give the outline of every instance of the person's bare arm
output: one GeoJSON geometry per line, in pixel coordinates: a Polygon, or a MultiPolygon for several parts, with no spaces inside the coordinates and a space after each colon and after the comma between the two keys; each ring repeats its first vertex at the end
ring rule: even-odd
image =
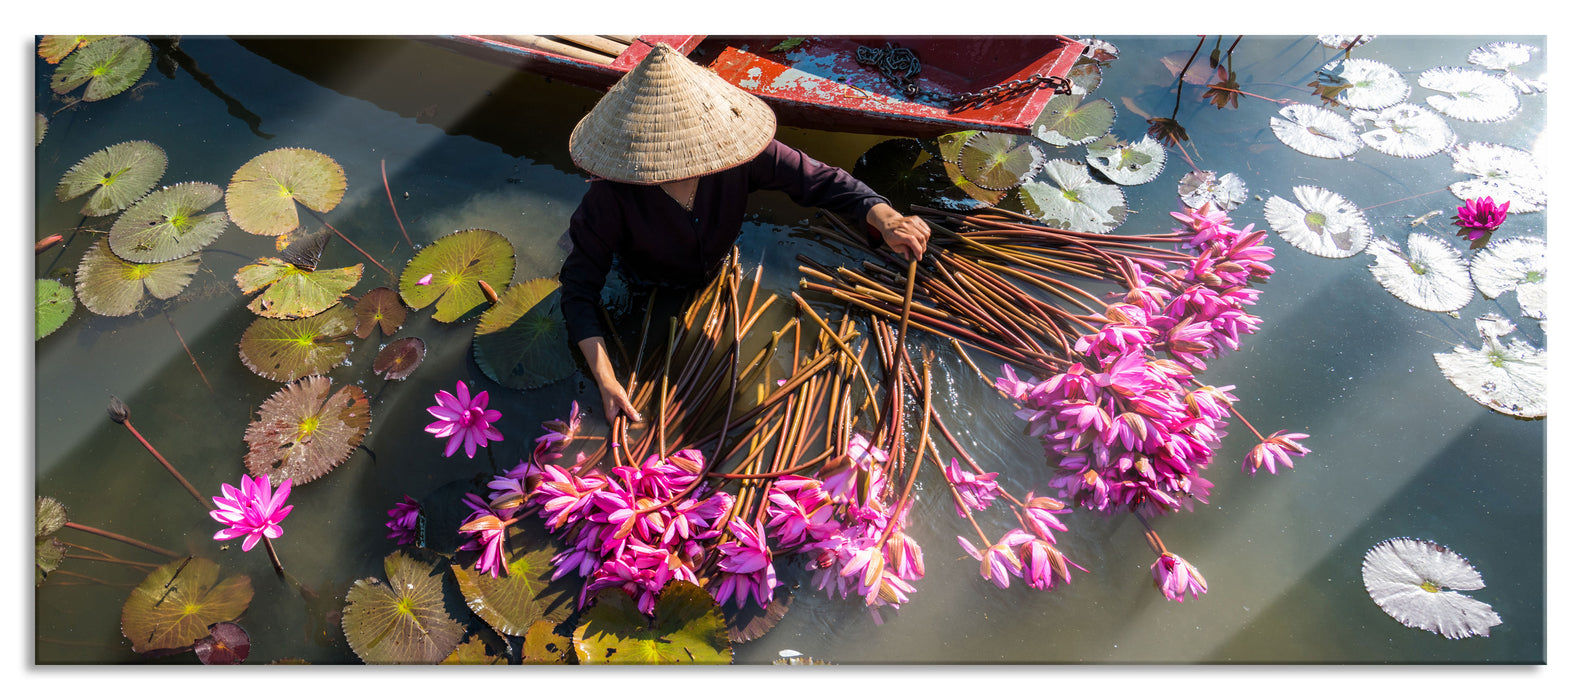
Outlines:
{"type": "Polygon", "coordinates": [[[866,216],[867,223],[879,231],[885,243],[893,250],[908,260],[919,260],[925,251],[930,232],[928,225],[919,216],[904,216],[889,204],[881,202],[871,207],[866,216]]]}
{"type": "Polygon", "coordinates": [[[631,403],[623,385],[616,377],[606,347],[603,337],[594,336],[579,341],[578,346],[592,371],[596,383],[600,392],[606,418],[613,424],[616,417],[623,414],[631,421],[638,422],[642,420],[638,411],[631,403]]]}

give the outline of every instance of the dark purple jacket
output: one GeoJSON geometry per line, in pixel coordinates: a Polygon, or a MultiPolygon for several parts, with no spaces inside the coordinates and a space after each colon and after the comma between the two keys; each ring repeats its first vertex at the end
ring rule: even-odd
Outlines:
{"type": "Polygon", "coordinates": [[[692,211],[688,211],[657,186],[594,180],[570,220],[568,235],[573,247],[560,272],[562,312],[573,342],[603,334],[598,312],[602,287],[617,255],[624,269],[641,280],[679,286],[702,285],[711,279],[739,237],[749,191],[766,189],[784,192],[800,205],[827,209],[861,226],[870,207],[888,201],[845,171],[818,161],[774,139],[758,156],[744,164],[700,178],[692,211]]]}

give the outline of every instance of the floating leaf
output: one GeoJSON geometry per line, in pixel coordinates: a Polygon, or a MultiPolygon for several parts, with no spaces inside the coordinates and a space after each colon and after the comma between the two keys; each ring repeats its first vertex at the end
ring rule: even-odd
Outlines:
{"type": "Polygon", "coordinates": [[[510,636],[525,636],[536,622],[547,621],[557,626],[574,612],[581,583],[572,577],[551,581],[555,568],[551,560],[559,549],[542,527],[525,528],[512,525],[508,532],[510,545],[507,575],[497,578],[479,572],[473,567],[457,563],[451,567],[469,608],[500,634],[510,636]]]}
{"type": "Polygon", "coordinates": [[[174,260],[198,251],[220,237],[229,221],[224,211],[201,213],[222,197],[220,187],[209,183],[189,182],[165,187],[148,195],[127,209],[112,226],[108,239],[112,252],[130,262],[154,263],[174,260]]]}
{"type": "Polygon", "coordinates": [[[239,347],[241,359],[256,374],[275,381],[288,382],[307,375],[325,373],[345,359],[352,347],[340,338],[351,333],[356,321],[351,311],[343,305],[337,305],[322,313],[305,319],[287,320],[257,318],[244,332],[239,347]]]}
{"type": "Polygon", "coordinates": [[[1029,212],[1051,226],[1080,232],[1103,233],[1118,227],[1126,215],[1124,194],[1118,186],[1093,180],[1085,165],[1069,160],[1052,160],[1045,166],[1042,177],[1023,186],[1020,190],[1020,200],[1029,212]]]}
{"type": "Polygon", "coordinates": [[[377,326],[385,337],[392,335],[405,323],[407,311],[398,294],[390,288],[381,286],[370,290],[361,297],[353,309],[357,322],[354,332],[360,338],[367,339],[377,326]]]}
{"type": "Polygon", "coordinates": [[[396,340],[383,348],[376,357],[373,366],[373,372],[383,375],[386,380],[403,380],[412,374],[422,362],[426,354],[426,344],[420,338],[409,337],[396,340]]]}
{"type": "Polygon", "coordinates": [[[341,268],[307,272],[279,258],[261,258],[256,262],[239,269],[234,278],[243,293],[250,294],[266,287],[268,288],[249,304],[248,308],[260,316],[281,319],[303,318],[315,315],[337,304],[338,300],[361,279],[362,264],[341,268]]]}
{"type": "Polygon", "coordinates": [[[786,616],[793,595],[789,586],[779,586],[774,589],[773,595],[767,607],[760,607],[756,602],[740,607],[731,599],[722,604],[722,611],[728,626],[728,638],[732,644],[743,643],[761,638],[786,616]]]}
{"type": "Polygon", "coordinates": [[[40,144],[45,136],[48,128],[48,121],[46,117],[40,113],[35,113],[35,146],[40,144]]]}
{"type": "Polygon", "coordinates": [[[66,94],[87,83],[82,100],[89,102],[98,101],[118,94],[135,84],[145,73],[152,59],[152,52],[147,42],[134,37],[112,36],[92,42],[73,52],[60,62],[51,79],[51,89],[58,94],[66,94]]]}
{"type": "Polygon", "coordinates": [[[1443,119],[1434,113],[1420,106],[1408,103],[1387,108],[1380,112],[1361,110],[1353,113],[1352,121],[1360,125],[1367,121],[1373,122],[1375,128],[1359,135],[1367,146],[1387,155],[1406,158],[1420,158],[1439,153],[1455,142],[1455,135],[1443,119]]]}
{"type": "Polygon", "coordinates": [[[110,35],[80,35],[76,36],[60,35],[47,35],[40,37],[37,53],[40,58],[53,65],[58,63],[76,49],[85,46],[99,39],[106,38],[110,35]]]}
{"type": "Polygon", "coordinates": [[[1108,132],[1115,122],[1116,112],[1114,105],[1105,99],[1084,100],[1081,94],[1056,95],[1051,98],[1032,125],[1032,135],[1046,143],[1059,147],[1088,144],[1108,132]]]}
{"type": "Polygon", "coordinates": [[[1111,144],[1102,140],[1088,147],[1087,162],[1114,183],[1127,186],[1143,184],[1156,178],[1165,167],[1166,155],[1163,145],[1148,135],[1139,141],[1122,144],[1111,144]]]}
{"type": "Polygon", "coordinates": [[[124,316],[136,312],[145,292],[158,299],[168,299],[174,297],[187,287],[201,262],[200,255],[196,253],[180,259],[161,263],[133,263],[120,259],[110,251],[106,240],[101,239],[89,248],[77,269],[77,294],[84,306],[94,313],[106,316],[124,316]]]}
{"type": "Polygon", "coordinates": [[[350,647],[366,664],[400,663],[437,664],[446,659],[459,644],[465,631],[465,627],[450,617],[444,602],[442,573],[437,567],[421,562],[398,550],[384,558],[384,568],[387,584],[374,577],[356,581],[346,595],[347,604],[343,612],[342,627],[350,647]]]}
{"type": "Polygon", "coordinates": [[[558,281],[540,277],[506,289],[496,304],[483,314],[479,321],[473,343],[473,356],[486,376],[507,387],[521,390],[537,388],[572,375],[576,369],[567,350],[568,342],[564,322],[560,319],[558,281]]]}
{"type": "Polygon", "coordinates": [[[257,235],[280,236],[298,228],[300,224],[296,208],[297,202],[316,212],[326,213],[335,207],[343,197],[347,184],[343,168],[329,156],[305,148],[282,148],[263,153],[248,161],[235,172],[226,191],[226,206],[233,221],[244,230],[257,235]]]}
{"type": "Polygon", "coordinates": [[[1349,156],[1357,152],[1363,145],[1353,126],[1347,119],[1332,111],[1306,104],[1293,104],[1280,108],[1278,117],[1270,117],[1270,125],[1277,138],[1291,148],[1307,155],[1325,158],[1339,158],[1349,156]]]}
{"type": "Polygon", "coordinates": [[[314,375],[306,377],[277,391],[260,406],[258,419],[249,424],[243,436],[249,448],[244,463],[253,476],[268,476],[272,485],[278,486],[288,477],[297,485],[317,479],[347,460],[366,435],[371,422],[371,415],[366,396],[358,386],[344,386],[331,395],[331,381],[326,377],[314,375]]]}
{"type": "Polygon", "coordinates": [[[1178,193],[1186,207],[1196,209],[1211,201],[1220,210],[1228,212],[1235,209],[1245,202],[1248,196],[1248,189],[1244,180],[1234,173],[1226,173],[1216,180],[1214,171],[1193,171],[1184,176],[1178,184],[1178,193]]]}
{"type": "Polygon", "coordinates": [[[1484,584],[1478,571],[1460,555],[1436,543],[1409,538],[1394,538],[1377,544],[1365,555],[1362,568],[1363,582],[1374,602],[1393,618],[1407,626],[1430,631],[1452,639],[1464,638],[1474,634],[1488,636],[1492,627],[1502,622],[1489,605],[1453,591],[1482,589],[1484,584]]]}
{"type": "Polygon", "coordinates": [[[194,643],[193,650],[203,665],[237,665],[246,660],[250,650],[250,638],[244,629],[232,622],[221,622],[211,625],[208,636],[194,643]]]}
{"type": "Polygon", "coordinates": [[[987,190],[1002,191],[1013,189],[1035,176],[1046,160],[1043,152],[1030,142],[1011,134],[979,131],[966,139],[955,162],[969,181],[987,190]]]}
{"type": "Polygon", "coordinates": [[[1379,61],[1363,58],[1347,58],[1338,62],[1338,75],[1350,86],[1340,92],[1336,99],[1343,105],[1355,109],[1378,110],[1401,103],[1410,95],[1411,85],[1393,68],[1379,61]]]}
{"type": "Polygon", "coordinates": [[[434,320],[451,323],[488,300],[478,284],[482,280],[495,289],[504,289],[510,282],[515,270],[514,251],[509,241],[499,233],[483,229],[469,229],[446,235],[417,253],[402,273],[400,284],[401,297],[408,307],[419,310],[435,303],[434,320]],[[418,285],[418,281],[428,275],[432,275],[430,284],[418,285]]]}
{"type": "Polygon", "coordinates": [[[153,571],[131,593],[123,605],[121,620],[122,633],[131,643],[134,652],[143,653],[151,651],[184,648],[209,635],[209,626],[217,622],[234,620],[246,610],[254,594],[248,576],[238,574],[219,581],[220,566],[209,559],[189,557],[172,561],[153,571]]]}
{"type": "Polygon", "coordinates": [[[1361,212],[1347,199],[1326,189],[1310,186],[1297,186],[1292,189],[1297,201],[1293,203],[1277,196],[1271,197],[1265,205],[1265,216],[1273,230],[1298,249],[1321,257],[1334,258],[1350,257],[1366,249],[1372,234],[1372,229],[1361,212]]]}
{"type": "Polygon", "coordinates": [[[1470,265],[1471,276],[1479,291],[1488,298],[1495,298],[1508,291],[1515,290],[1518,302],[1525,317],[1545,320],[1547,300],[1545,281],[1547,270],[1545,240],[1526,237],[1515,237],[1500,240],[1490,245],[1475,256],[1470,265]]]}
{"type": "Polygon", "coordinates": [[[1317,41],[1325,47],[1333,49],[1349,49],[1363,45],[1373,40],[1377,35],[1333,34],[1326,34],[1316,36],[1317,41]]]}
{"type": "Polygon", "coordinates": [[[1497,203],[1510,202],[1509,214],[1530,213],[1542,210],[1548,205],[1544,170],[1530,152],[1506,146],[1479,142],[1457,144],[1449,151],[1455,172],[1473,175],[1474,179],[1450,184],[1450,190],[1457,197],[1467,201],[1488,196],[1497,203]]]}
{"type": "Polygon", "coordinates": [[[1447,312],[1459,310],[1472,300],[1473,288],[1467,264],[1456,248],[1442,238],[1413,232],[1408,237],[1405,254],[1391,239],[1377,239],[1369,245],[1368,252],[1376,258],[1369,270],[1387,291],[1414,307],[1433,312],[1447,312]]]}
{"type": "Polygon", "coordinates": [[[1468,62],[1490,70],[1501,71],[1499,78],[1521,95],[1547,91],[1546,81],[1541,79],[1533,80],[1519,77],[1511,70],[1516,66],[1525,64],[1540,50],[1536,47],[1512,42],[1495,42],[1475,49],[1468,55],[1468,62]]]}
{"type": "Polygon", "coordinates": [[[35,587],[41,585],[49,574],[55,571],[65,559],[69,546],[54,537],[40,537],[36,539],[35,558],[35,587]]]}
{"type": "Polygon", "coordinates": [[[1487,73],[1463,68],[1442,67],[1427,70],[1418,75],[1418,84],[1425,88],[1446,93],[1448,95],[1431,95],[1425,98],[1429,106],[1452,118],[1475,122],[1496,122],[1508,120],[1516,115],[1520,106],[1516,93],[1511,87],[1496,77],[1487,73]]]}
{"type": "Polygon", "coordinates": [[[35,536],[36,540],[35,569],[35,586],[40,585],[48,574],[54,571],[64,560],[68,546],[53,536],[69,521],[66,508],[58,500],[44,496],[37,496],[36,501],[35,536]]]}
{"type": "Polygon", "coordinates": [[[936,142],[939,147],[942,166],[949,180],[981,206],[991,206],[997,203],[1005,196],[1006,192],[989,190],[980,187],[969,180],[955,163],[967,138],[979,132],[971,131],[964,131],[941,135],[936,142]]]}
{"type": "Polygon", "coordinates": [[[675,579],[666,585],[660,594],[653,619],[640,612],[634,599],[619,587],[601,590],[594,606],[585,611],[572,639],[579,662],[585,664],[730,664],[732,655],[721,610],[709,594],[696,584],[675,579]]]}
{"type": "Polygon", "coordinates": [[[490,653],[480,635],[474,635],[458,647],[446,658],[440,663],[444,665],[508,665],[510,661],[507,657],[490,653]]]}
{"type": "Polygon", "coordinates": [[[1502,413],[1525,419],[1543,418],[1547,412],[1546,388],[1547,352],[1543,349],[1536,349],[1520,339],[1501,342],[1500,337],[1511,333],[1516,326],[1494,313],[1479,318],[1477,326],[1484,343],[1476,350],[1459,344],[1448,353],[1436,353],[1434,357],[1442,372],[1451,383],[1480,404],[1502,413]]]}
{"type": "Polygon", "coordinates": [[[129,141],[110,146],[87,156],[67,171],[58,184],[56,190],[57,199],[63,203],[92,192],[80,212],[87,216],[103,216],[123,210],[152,190],[167,168],[167,157],[162,148],[148,141],[129,141]]]}
{"type": "Polygon", "coordinates": [[[54,279],[37,279],[36,283],[35,340],[41,339],[63,326],[77,306],[71,288],[54,279]]]}
{"type": "Polygon", "coordinates": [[[570,639],[554,632],[556,624],[547,620],[541,620],[531,625],[521,644],[523,664],[560,664],[567,663],[572,653],[572,643],[570,639]]]}

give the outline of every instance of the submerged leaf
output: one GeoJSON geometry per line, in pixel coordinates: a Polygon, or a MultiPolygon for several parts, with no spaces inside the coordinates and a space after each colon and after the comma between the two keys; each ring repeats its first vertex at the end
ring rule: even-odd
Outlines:
{"type": "Polygon", "coordinates": [[[248,308],[258,315],[270,318],[289,319],[313,316],[335,305],[361,279],[362,267],[361,263],[348,267],[307,272],[279,258],[261,258],[254,263],[240,268],[234,278],[243,294],[250,294],[261,289],[268,288],[249,304],[248,308]]]}
{"type": "Polygon", "coordinates": [[[1118,227],[1126,216],[1125,197],[1119,186],[1093,180],[1085,165],[1069,160],[1052,160],[1045,166],[1043,176],[1023,186],[1020,190],[1021,201],[1030,213],[1051,226],[1080,232],[1103,233],[1118,227]]]}
{"type": "Polygon", "coordinates": [[[1127,186],[1143,184],[1152,180],[1162,171],[1166,163],[1166,152],[1163,145],[1146,135],[1142,140],[1123,144],[1108,144],[1103,141],[1088,147],[1087,162],[1114,183],[1127,186]]]}
{"type": "Polygon", "coordinates": [[[1515,90],[1496,77],[1484,72],[1461,68],[1440,67],[1425,71],[1418,76],[1418,83],[1425,88],[1446,93],[1448,95],[1430,95],[1424,99],[1430,106],[1450,117],[1464,121],[1481,122],[1497,122],[1507,120],[1515,116],[1520,106],[1515,90]]]}
{"type": "Polygon", "coordinates": [[[226,207],[233,221],[243,230],[257,235],[280,236],[298,228],[300,224],[296,208],[297,202],[316,212],[327,213],[340,202],[347,186],[344,169],[329,156],[304,148],[281,148],[258,155],[243,165],[234,173],[226,191],[226,207]]]}
{"type": "Polygon", "coordinates": [[[576,369],[567,350],[568,340],[564,322],[560,319],[558,284],[554,279],[540,278],[509,287],[499,298],[498,302],[480,317],[473,343],[473,356],[485,374],[502,385],[519,390],[537,388],[572,375],[576,369]]]}
{"type": "Polygon", "coordinates": [[[201,213],[222,198],[220,187],[209,183],[189,182],[169,186],[148,195],[127,209],[112,226],[108,239],[112,252],[129,262],[154,263],[174,260],[198,251],[214,241],[224,232],[229,220],[223,211],[201,213]]]}
{"type": "Polygon", "coordinates": [[[403,380],[411,375],[422,362],[426,353],[426,345],[421,338],[409,337],[394,341],[382,349],[376,357],[373,366],[374,372],[382,375],[387,380],[403,380]]]}
{"type": "Polygon", "coordinates": [[[71,288],[54,279],[37,279],[36,284],[35,329],[35,340],[41,339],[63,326],[75,309],[76,303],[71,288]]]}
{"type": "Polygon", "coordinates": [[[1509,321],[1495,314],[1489,314],[1480,318],[1477,324],[1483,343],[1477,350],[1459,344],[1448,353],[1435,353],[1434,358],[1442,372],[1451,383],[1478,403],[1496,411],[1524,419],[1543,418],[1547,413],[1547,352],[1517,338],[1504,343],[1499,339],[1516,329],[1509,321]]]}
{"type": "Polygon", "coordinates": [[[153,189],[166,170],[167,158],[162,148],[148,141],[129,141],[110,146],[87,156],[67,171],[57,185],[56,194],[58,201],[65,202],[92,192],[80,211],[86,216],[103,216],[123,210],[153,189]]]}
{"type": "Polygon", "coordinates": [[[1547,300],[1545,282],[1547,272],[1546,253],[1547,246],[1545,240],[1528,237],[1514,237],[1497,241],[1478,253],[1471,263],[1471,276],[1479,291],[1488,298],[1495,298],[1508,291],[1514,290],[1524,316],[1541,320],[1546,319],[1546,306],[1547,300]]]}
{"type": "Polygon", "coordinates": [[[1491,628],[1501,623],[1500,617],[1486,604],[1453,591],[1482,589],[1484,584],[1477,570],[1460,555],[1436,543],[1409,538],[1394,538],[1377,544],[1365,555],[1362,570],[1363,581],[1370,596],[1385,612],[1404,625],[1433,632],[1452,639],[1464,638],[1472,635],[1488,636],[1491,628]]]}
{"type": "Polygon", "coordinates": [[[1420,158],[1439,153],[1455,142],[1455,135],[1443,119],[1432,112],[1417,105],[1408,103],[1387,108],[1380,112],[1360,110],[1353,113],[1352,120],[1360,125],[1367,120],[1373,122],[1375,129],[1361,133],[1361,140],[1371,148],[1387,155],[1406,158],[1420,158]]]}
{"type": "Polygon", "coordinates": [[[1031,143],[1015,135],[993,132],[980,131],[972,135],[964,142],[956,159],[956,163],[964,175],[973,183],[987,190],[1003,191],[1012,189],[1034,177],[1047,159],[1040,149],[1031,143]]]}
{"type": "Polygon", "coordinates": [[[1081,94],[1053,95],[1032,125],[1032,135],[1046,143],[1059,147],[1088,144],[1108,132],[1115,122],[1116,112],[1114,105],[1105,99],[1084,100],[1081,94]]]}
{"type": "Polygon", "coordinates": [[[87,102],[97,101],[116,95],[130,87],[144,75],[152,59],[152,52],[147,42],[139,38],[126,36],[112,36],[92,42],[73,52],[60,62],[51,79],[51,89],[58,94],[66,94],[86,83],[87,87],[82,99],[87,102]]]}
{"type": "Polygon", "coordinates": [[[1410,85],[1394,68],[1376,60],[1361,58],[1348,58],[1340,61],[1337,73],[1348,86],[1338,94],[1337,99],[1340,104],[1355,109],[1378,110],[1398,104],[1407,99],[1410,93],[1410,85]]]}
{"type": "Polygon", "coordinates": [[[1363,145],[1350,122],[1335,112],[1306,104],[1293,104],[1280,108],[1278,117],[1270,117],[1270,126],[1278,139],[1298,152],[1317,157],[1338,158],[1349,156],[1357,152],[1363,145]]]}
{"type": "Polygon", "coordinates": [[[1329,258],[1341,258],[1353,256],[1365,249],[1372,235],[1372,229],[1361,212],[1347,199],[1326,189],[1310,186],[1297,186],[1293,188],[1296,204],[1274,195],[1265,205],[1265,217],[1274,231],[1295,247],[1311,254],[1329,258]]]}
{"type": "Polygon", "coordinates": [[[395,291],[386,287],[377,287],[364,294],[358,301],[353,310],[357,320],[355,334],[360,338],[368,338],[377,326],[385,337],[392,335],[404,324],[408,311],[395,291]]]}
{"type": "Polygon", "coordinates": [[[1530,152],[1506,146],[1479,142],[1457,144],[1449,151],[1455,172],[1473,175],[1474,179],[1451,183],[1450,190],[1457,197],[1468,201],[1487,196],[1497,203],[1510,201],[1509,214],[1530,213],[1542,210],[1547,206],[1547,192],[1544,171],[1530,152]]]}
{"type": "Polygon", "coordinates": [[[342,614],[342,627],[349,645],[365,664],[438,664],[447,658],[461,642],[466,627],[452,619],[445,605],[442,574],[437,568],[398,551],[387,556],[383,562],[387,583],[373,577],[356,581],[346,595],[347,604],[342,614]]]}
{"type": "Polygon", "coordinates": [[[248,576],[238,574],[219,581],[220,566],[211,560],[191,557],[172,561],[151,572],[129,596],[122,607],[121,632],[131,642],[133,651],[138,653],[187,647],[209,635],[209,626],[217,622],[234,620],[246,610],[254,594],[248,576]]]}
{"type": "Polygon", "coordinates": [[[288,382],[307,375],[325,373],[345,359],[351,349],[350,344],[342,340],[355,327],[355,319],[351,311],[343,305],[337,305],[324,312],[304,319],[286,320],[259,317],[244,331],[239,347],[240,357],[247,367],[261,376],[278,382],[288,382]]]}
{"type": "Polygon", "coordinates": [[[1369,270],[1387,291],[1414,307],[1433,312],[1447,312],[1459,310],[1472,300],[1473,288],[1467,264],[1456,248],[1442,238],[1420,233],[1413,233],[1408,235],[1407,248],[1404,254],[1392,240],[1378,239],[1369,245],[1368,252],[1376,258],[1369,270]]]}
{"type": "Polygon", "coordinates": [[[131,263],[117,257],[109,249],[107,240],[101,239],[88,250],[77,270],[77,294],[86,308],[97,314],[107,316],[127,316],[137,311],[145,290],[156,299],[170,299],[185,289],[201,263],[200,254],[194,253],[184,258],[162,263],[131,263]]]}
{"type": "Polygon", "coordinates": [[[631,595],[618,588],[608,588],[600,591],[595,604],[584,613],[573,639],[578,661],[584,664],[729,664],[732,656],[722,612],[704,588],[690,582],[675,580],[666,585],[660,594],[653,619],[642,613],[631,595]]]}
{"type": "Polygon", "coordinates": [[[435,303],[434,320],[450,323],[488,301],[478,282],[485,282],[495,289],[503,289],[508,285],[515,271],[515,254],[510,242],[499,233],[483,229],[470,229],[453,233],[443,237],[418,252],[403,271],[400,280],[400,293],[404,302],[413,309],[421,309],[435,303]],[[426,277],[431,281],[427,284],[417,284],[426,277]]]}
{"type": "Polygon", "coordinates": [[[365,436],[371,423],[371,415],[366,396],[358,386],[344,386],[331,395],[331,380],[315,374],[279,389],[260,406],[258,419],[247,426],[244,438],[249,447],[244,464],[255,477],[267,475],[273,485],[278,486],[288,477],[295,485],[312,481],[346,461],[365,436]]]}

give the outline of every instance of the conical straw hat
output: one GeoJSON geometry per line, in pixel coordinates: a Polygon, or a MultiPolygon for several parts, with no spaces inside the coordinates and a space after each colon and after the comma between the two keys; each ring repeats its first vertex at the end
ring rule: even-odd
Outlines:
{"type": "Polygon", "coordinates": [[[667,45],[659,44],[635,67],[622,77],[574,128],[569,141],[572,160],[585,171],[609,180],[640,184],[653,184],[713,173],[744,163],[759,154],[775,136],[776,118],[766,103],[691,61],[667,45]]]}

